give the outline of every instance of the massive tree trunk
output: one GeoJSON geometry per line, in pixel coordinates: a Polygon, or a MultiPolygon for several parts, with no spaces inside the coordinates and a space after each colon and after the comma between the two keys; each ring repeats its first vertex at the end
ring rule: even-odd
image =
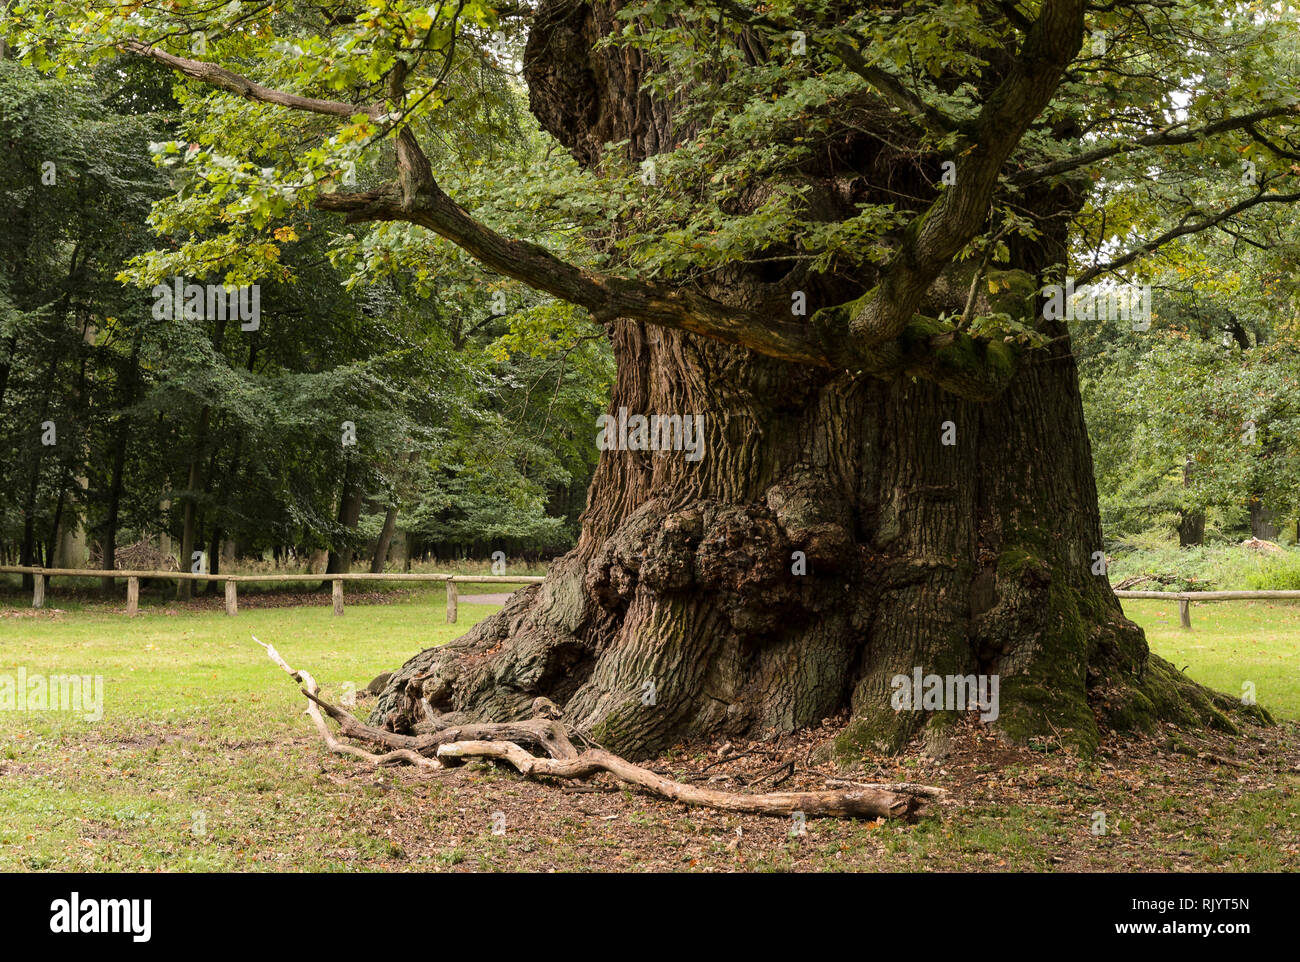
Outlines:
{"type": "Polygon", "coordinates": [[[1128,726],[1162,716],[1229,724],[1207,697],[1149,652],[1141,630],[1126,620],[1094,553],[1103,550],[1091,460],[1073,363],[1063,342],[1051,361],[1028,369],[996,403],[964,402],[925,382],[884,382],[810,370],[682,334],[620,322],[613,333],[620,369],[611,410],[705,415],[705,457],[692,463],[680,452],[605,451],[593,480],[579,545],[555,565],[545,584],[526,589],[460,640],[416,656],[393,677],[374,718],[401,731],[422,720],[421,695],[437,710],[499,720],[524,717],[539,694],[563,706],[567,720],[613,750],[650,754],[688,735],[748,733],[812,725],[852,704],[853,718],[840,747],[897,749],[924,727],[939,736],[951,713],[893,710],[894,675],[1000,675],[999,730],[1017,739],[1056,733],[1087,748],[1096,742],[1099,723],[1128,726]]]}
{"type": "MultiPolygon", "coordinates": [[[[692,461],[684,451],[604,450],[591,486],[578,545],[554,565],[544,584],[528,588],[458,641],[419,653],[391,677],[371,719],[403,732],[425,720],[426,706],[460,720],[525,718],[538,695],[562,705],[566,721],[611,750],[646,756],[686,737],[795,729],[852,707],[851,720],[837,744],[842,756],[899,748],[918,735],[940,744],[955,710],[895,710],[895,676],[999,676],[996,730],[1016,741],[1044,735],[1090,750],[1104,727],[1146,726],[1160,718],[1229,728],[1233,701],[1198,688],[1149,651],[1141,630],[1125,618],[1106,576],[1091,456],[1068,333],[1039,319],[1055,342],[1032,356],[997,399],[979,403],[907,375],[886,379],[780,360],[690,333],[623,319],[607,322],[618,367],[610,414],[703,416],[704,454],[692,461]]],[[[683,134],[639,86],[644,67],[635,51],[592,47],[615,24],[607,5],[542,3],[524,61],[535,115],[585,164],[597,163],[605,143],[625,142],[634,162],[668,149],[683,134]]],[[[845,168],[805,172],[827,216],[846,216],[860,200],[932,192],[939,159],[894,150],[888,114],[882,136],[837,144],[845,168]]],[[[739,267],[700,281],[708,297],[775,315],[802,289],[811,303],[841,304],[872,286],[872,279],[810,278],[793,266],[781,271],[739,267]]],[[[1053,186],[1025,196],[1023,208],[1042,217],[1037,242],[1011,242],[1011,264],[1042,284],[1049,269],[1066,261],[1065,227],[1081,196],[1053,186]]],[[[928,314],[960,314],[978,285],[958,267],[931,290],[928,314]]]]}

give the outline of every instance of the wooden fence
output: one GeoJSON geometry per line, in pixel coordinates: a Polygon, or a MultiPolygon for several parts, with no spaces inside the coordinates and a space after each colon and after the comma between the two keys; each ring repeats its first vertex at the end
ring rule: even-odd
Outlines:
{"type": "Polygon", "coordinates": [[[238,613],[237,584],[253,582],[332,582],[333,614],[340,617],[344,612],[343,585],[345,581],[391,581],[446,582],[447,604],[446,623],[457,623],[458,584],[529,584],[543,582],[542,576],[483,576],[434,573],[359,573],[236,575],[162,571],[70,569],[12,566],[0,566],[0,573],[30,574],[34,577],[33,608],[44,608],[46,579],[55,576],[127,579],[127,615],[138,614],[140,578],[171,580],[210,581],[225,582],[225,614],[233,616],[238,613]]]}
{"type": "MultiPolygon", "coordinates": [[[[435,573],[345,573],[323,574],[195,574],[190,572],[43,568],[38,567],[0,566],[0,573],[30,574],[34,577],[33,608],[44,608],[46,578],[57,576],[127,579],[127,615],[138,614],[140,578],[225,582],[225,612],[232,616],[238,613],[237,584],[254,582],[332,582],[333,614],[342,616],[344,609],[343,583],[347,581],[394,581],[445,582],[447,595],[446,623],[456,623],[458,602],[457,584],[530,584],[543,582],[542,576],[482,576],[435,573]]],[[[1115,595],[1120,599],[1133,598],[1179,601],[1181,627],[1190,628],[1190,603],[1235,600],[1300,600],[1300,590],[1172,592],[1116,590],[1115,595]]]]}
{"type": "Polygon", "coordinates": [[[1185,628],[1191,628],[1190,605],[1191,601],[1204,602],[1235,600],[1300,600],[1300,590],[1218,591],[1192,592],[1169,592],[1116,590],[1115,595],[1121,599],[1132,598],[1167,600],[1178,600],[1181,626],[1185,628]]]}

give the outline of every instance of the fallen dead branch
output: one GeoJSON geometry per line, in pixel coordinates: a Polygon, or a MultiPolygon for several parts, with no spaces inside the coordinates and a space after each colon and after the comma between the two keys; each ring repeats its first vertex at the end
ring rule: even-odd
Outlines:
{"type": "Polygon", "coordinates": [[[788,792],[751,795],[716,791],[670,780],[605,751],[589,749],[574,759],[545,759],[536,757],[509,741],[450,743],[439,748],[438,757],[445,762],[453,759],[492,758],[507,761],[525,776],[547,776],[561,778],[586,778],[603,771],[669,800],[726,811],[770,815],[788,815],[798,812],[808,815],[903,818],[916,814],[922,803],[918,796],[873,789],[858,789],[812,792],[788,792]]]}
{"type": "Polygon", "coordinates": [[[273,646],[261,642],[254,635],[252,639],[264,648],[270,658],[300,684],[308,699],[307,714],[311,717],[327,748],[334,753],[355,757],[378,766],[389,766],[404,762],[426,769],[439,769],[444,766],[436,759],[431,759],[404,748],[378,755],[339,741],[332,736],[317,706],[320,702],[315,698],[319,690],[317,683],[308,672],[294,669],[287,664],[273,646]]]}
{"type": "MultiPolygon", "coordinates": [[[[552,717],[537,717],[521,722],[440,725],[436,716],[430,717],[436,730],[413,736],[388,732],[361,722],[345,710],[321,699],[317,683],[308,672],[291,668],[274,648],[253,637],[275,663],[299,683],[308,703],[307,711],[328,749],[380,766],[408,763],[427,770],[475,759],[491,759],[508,763],[525,776],[581,780],[603,773],[665,799],[723,811],[770,815],[803,815],[875,818],[911,818],[920,814],[927,800],[944,794],[940,789],[902,783],[886,786],[849,783],[849,787],[835,790],[747,794],[718,791],[678,782],[596,747],[578,754],[563,723],[552,717]],[[344,736],[390,749],[377,755],[333,737],[321,712],[337,721],[344,736]],[[520,741],[538,747],[550,756],[540,757],[523,748],[520,741]]],[[[542,716],[558,714],[541,698],[533,707],[542,716]]]]}
{"type": "Polygon", "coordinates": [[[393,733],[365,724],[343,709],[321,700],[315,692],[306,695],[336,721],[345,736],[397,749],[413,750],[427,757],[435,757],[439,747],[452,742],[501,739],[536,746],[556,758],[572,758],[578,755],[563,725],[556,721],[540,718],[517,722],[453,725],[425,734],[412,736],[393,733]]]}

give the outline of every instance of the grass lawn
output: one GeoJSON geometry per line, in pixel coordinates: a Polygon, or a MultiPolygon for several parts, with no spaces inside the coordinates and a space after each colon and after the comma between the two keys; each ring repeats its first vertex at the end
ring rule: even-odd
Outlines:
{"type": "MultiPolygon", "coordinates": [[[[460,625],[444,625],[442,599],[432,592],[386,593],[375,604],[349,602],[344,618],[332,617],[326,596],[310,607],[242,607],[237,619],[221,615],[217,599],[182,608],[156,598],[133,620],[113,608],[51,596],[51,610],[34,613],[13,593],[0,606],[0,673],[90,674],[104,677],[103,719],[93,723],[63,713],[0,711],[0,870],[603,870],[1196,869],[1300,870],[1297,734],[1289,724],[1235,742],[1251,763],[1244,768],[1209,765],[1188,753],[1183,734],[1155,740],[1108,740],[1098,758],[1084,762],[1049,744],[1014,750],[994,745],[975,726],[942,763],[913,755],[868,760],[866,776],[937,783],[960,796],[960,805],[913,825],[810,819],[805,837],[791,837],[786,820],[693,810],[613,787],[576,795],[480,764],[432,775],[401,769],[377,771],[323,752],[303,713],[301,695],[249,636],[273,643],[293,666],[309,668],[335,700],[428,645],[447,641],[495,609],[460,601],[460,625]],[[1088,831],[1093,811],[1108,812],[1109,833],[1099,838],[1088,831]],[[506,816],[506,834],[491,832],[498,811],[506,816]]],[[[1253,680],[1260,702],[1281,718],[1300,719],[1300,606],[1230,603],[1193,605],[1193,632],[1179,630],[1176,602],[1139,601],[1124,606],[1148,631],[1154,649],[1205,683],[1234,693],[1253,680]]],[[[718,765],[717,746],[691,746],[674,751],[658,765],[680,778],[704,770],[733,790],[774,761],[760,756],[718,765]]],[[[823,731],[764,744],[802,758],[823,731]]],[[[798,787],[822,787],[817,771],[808,771],[798,787]]]]}
{"type": "Polygon", "coordinates": [[[1289,602],[1193,602],[1191,606],[1191,631],[1180,627],[1177,601],[1127,599],[1122,602],[1126,614],[1144,628],[1151,649],[1203,684],[1223,692],[1242,695],[1244,682],[1253,682],[1257,700],[1277,718],[1300,720],[1300,604],[1289,602]]]}

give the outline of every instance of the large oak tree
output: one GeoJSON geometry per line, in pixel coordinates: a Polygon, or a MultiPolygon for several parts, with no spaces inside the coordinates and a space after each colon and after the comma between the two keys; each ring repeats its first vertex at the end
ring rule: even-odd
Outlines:
{"type": "MultiPolygon", "coordinates": [[[[1253,211],[1296,200],[1295,16],[1277,5],[1186,0],[1121,3],[1080,0],[927,0],[881,3],[697,0],[408,3],[404,1],[176,3],[17,3],[11,11],[17,48],[39,65],[101,55],[151,58],[187,78],[194,146],[181,152],[190,177],[181,207],[161,220],[223,230],[232,278],[256,274],[240,250],[308,203],[349,221],[416,225],[406,243],[432,257],[448,242],[499,274],[586,310],[612,342],[618,368],[611,413],[704,415],[705,457],[689,461],[681,451],[616,450],[601,454],[578,544],[547,576],[455,643],[418,654],[392,676],[374,717],[401,731],[427,718],[519,718],[540,695],[561,705],[568,721],[607,747],[644,755],[690,735],[804,727],[852,706],[840,749],[898,747],[919,733],[941,739],[952,713],[893,710],[890,678],[901,673],[1000,675],[999,730],[1014,740],[1052,734],[1087,749],[1103,727],[1147,726],[1157,719],[1230,727],[1234,700],[1202,690],[1149,651],[1141,630],[1125,618],[1105,576],[1092,464],[1067,325],[1044,316],[1043,285],[1130,275],[1177,237],[1226,225],[1248,232],[1253,211]],[[520,74],[539,132],[533,162],[512,185],[488,191],[457,149],[482,67],[520,74]]],[[[186,248],[158,256],[155,274],[185,267],[186,248]]],[[[188,255],[214,255],[214,241],[195,241],[188,255]]]]}

